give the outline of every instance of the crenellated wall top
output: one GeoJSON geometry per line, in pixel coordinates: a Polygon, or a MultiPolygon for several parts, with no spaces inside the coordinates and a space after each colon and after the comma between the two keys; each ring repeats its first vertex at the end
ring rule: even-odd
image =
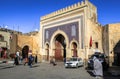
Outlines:
{"type": "Polygon", "coordinates": [[[86,0],[84,1],[82,1],[74,4],[65,8],[63,8],[50,14],[46,15],[41,17],[41,20],[44,20],[51,17],[62,14],[62,13],[69,12],[69,11],[79,8],[83,8],[81,7],[86,6],[88,1],[86,0]]]}

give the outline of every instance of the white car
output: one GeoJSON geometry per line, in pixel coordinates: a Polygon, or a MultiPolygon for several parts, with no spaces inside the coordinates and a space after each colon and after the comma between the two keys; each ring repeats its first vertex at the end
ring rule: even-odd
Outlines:
{"type": "Polygon", "coordinates": [[[70,60],[66,61],[65,66],[66,68],[70,67],[74,67],[79,68],[77,67],[83,66],[83,60],[82,59],[77,57],[72,57],[74,58],[70,58],[70,60]]]}

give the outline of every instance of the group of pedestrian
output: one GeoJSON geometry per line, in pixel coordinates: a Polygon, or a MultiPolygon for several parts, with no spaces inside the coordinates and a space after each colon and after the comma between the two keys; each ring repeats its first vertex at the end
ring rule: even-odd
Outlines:
{"type": "Polygon", "coordinates": [[[37,63],[37,54],[35,57],[31,54],[33,53],[31,52],[27,54],[29,55],[24,57],[20,56],[19,52],[16,52],[15,56],[14,57],[14,65],[19,65],[21,61],[22,63],[23,61],[24,66],[27,64],[31,69],[32,67],[33,62],[37,63]]]}

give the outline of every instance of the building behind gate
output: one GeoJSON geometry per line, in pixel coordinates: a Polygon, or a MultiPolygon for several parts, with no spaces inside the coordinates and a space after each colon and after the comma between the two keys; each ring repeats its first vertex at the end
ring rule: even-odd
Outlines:
{"type": "Polygon", "coordinates": [[[54,12],[50,14],[46,15],[42,17],[41,16],[40,25],[40,52],[42,56],[42,60],[47,61],[49,61],[53,56],[56,60],[57,61],[62,61],[67,58],[74,57],[80,57],[84,59],[88,59],[88,57],[96,51],[97,52],[103,52],[102,47],[102,28],[99,24],[97,20],[97,8],[91,3],[87,0],[85,2],[81,2],[67,7],[54,12]]]}

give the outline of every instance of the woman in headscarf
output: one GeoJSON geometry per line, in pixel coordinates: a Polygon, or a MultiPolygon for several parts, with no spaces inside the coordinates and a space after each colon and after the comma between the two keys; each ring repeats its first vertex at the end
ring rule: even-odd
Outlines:
{"type": "Polygon", "coordinates": [[[93,58],[94,66],[94,74],[96,77],[98,79],[103,77],[103,71],[102,64],[98,59],[98,58],[94,56],[93,58]]]}

